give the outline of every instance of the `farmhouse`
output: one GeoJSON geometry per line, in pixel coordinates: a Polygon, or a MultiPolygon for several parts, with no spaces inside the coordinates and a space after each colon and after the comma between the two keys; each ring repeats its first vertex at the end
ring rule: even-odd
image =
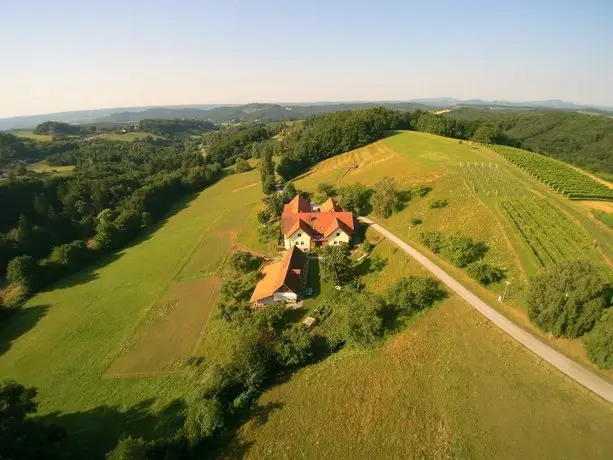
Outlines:
{"type": "Polygon", "coordinates": [[[288,303],[296,302],[303,285],[305,268],[307,260],[305,253],[295,246],[284,253],[283,257],[280,261],[265,266],[262,271],[263,278],[258,282],[252,295],[250,301],[254,306],[260,306],[269,304],[278,301],[284,301],[288,303]]]}
{"type": "Polygon", "coordinates": [[[281,227],[284,239],[284,248],[288,249],[297,246],[303,250],[307,250],[326,245],[336,245],[342,243],[349,243],[354,232],[355,227],[353,213],[345,212],[330,198],[320,206],[313,205],[297,194],[292,201],[284,206],[281,218],[281,227]]]}

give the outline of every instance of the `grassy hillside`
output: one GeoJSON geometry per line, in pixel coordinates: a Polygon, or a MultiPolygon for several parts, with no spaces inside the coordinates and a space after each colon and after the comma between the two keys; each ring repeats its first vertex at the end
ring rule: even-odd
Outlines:
{"type": "Polygon", "coordinates": [[[81,451],[100,455],[114,446],[119,436],[126,431],[149,437],[162,434],[172,427],[182,406],[181,400],[190,392],[190,376],[180,364],[198,350],[205,356],[213,358],[227,352],[223,340],[204,341],[212,348],[202,348],[200,336],[210,318],[216,287],[215,278],[252,206],[260,198],[260,191],[247,186],[260,180],[257,172],[252,172],[230,177],[207,189],[165,222],[149,237],[95,266],[32,298],[23,309],[0,327],[0,376],[39,387],[40,414],[53,421],[66,425],[81,451]]]}
{"type": "MultiPolygon", "coordinates": [[[[39,387],[40,415],[68,427],[72,442],[86,458],[98,458],[126,434],[153,438],[170,432],[181,421],[181,412],[199,377],[186,359],[198,355],[206,364],[226,361],[237,334],[215,315],[213,306],[230,249],[243,246],[273,256],[275,246],[258,243],[255,230],[261,194],[258,170],[225,178],[196,196],[139,242],[93,267],[38,295],[0,327],[0,375],[39,387]]],[[[252,458],[293,456],[378,457],[581,457],[588,449],[592,458],[610,458],[611,409],[520,348],[453,296],[432,310],[427,311],[379,349],[359,353],[346,350],[298,373],[265,394],[228,455],[243,453],[252,458]]],[[[504,214],[502,200],[527,200],[552,206],[567,219],[565,231],[582,235],[561,258],[579,251],[606,264],[603,254],[611,254],[612,230],[591,216],[589,207],[566,200],[490,150],[449,139],[415,132],[403,132],[368,146],[321,162],[296,181],[297,188],[314,191],[321,181],[340,186],[358,181],[371,185],[384,176],[394,176],[401,189],[419,183],[433,187],[429,195],[411,200],[405,209],[381,223],[419,248],[419,232],[430,228],[449,233],[460,231],[490,246],[485,260],[504,266],[512,283],[508,304],[499,308],[527,327],[520,294],[528,274],[540,269],[536,257],[504,214]],[[499,168],[504,193],[487,181],[487,168],[499,168]],[[448,209],[430,209],[431,199],[448,199],[448,209]],[[417,215],[424,221],[416,228],[410,220],[417,215]],[[593,247],[596,237],[603,242],[593,247]]],[[[368,288],[379,293],[400,276],[424,273],[416,263],[383,240],[359,267],[368,288]],[[374,256],[382,261],[377,267],[370,262],[374,256]]],[[[438,260],[445,269],[493,305],[503,285],[480,288],[460,270],[438,260]]],[[[553,344],[582,362],[587,362],[578,342],[560,341],[553,344]]],[[[322,282],[311,307],[322,301],[331,287],[322,282]]],[[[367,232],[367,237],[376,243],[377,235],[367,232]]]]}

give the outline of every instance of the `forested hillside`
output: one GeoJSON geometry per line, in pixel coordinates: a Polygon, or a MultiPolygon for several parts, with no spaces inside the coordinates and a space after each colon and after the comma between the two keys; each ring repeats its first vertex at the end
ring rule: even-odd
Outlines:
{"type": "Polygon", "coordinates": [[[487,109],[476,109],[464,108],[446,113],[445,118],[467,122],[489,122],[497,125],[507,137],[515,140],[524,148],[548,155],[595,172],[613,173],[613,118],[571,112],[553,111],[525,111],[504,112],[487,109]]]}

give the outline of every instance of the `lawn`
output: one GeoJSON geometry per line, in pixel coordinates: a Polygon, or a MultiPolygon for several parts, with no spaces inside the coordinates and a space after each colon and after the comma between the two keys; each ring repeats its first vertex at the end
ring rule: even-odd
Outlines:
{"type": "Polygon", "coordinates": [[[201,332],[211,317],[215,285],[206,285],[194,290],[198,282],[217,270],[231,249],[236,235],[253,205],[260,199],[260,189],[243,188],[259,179],[256,171],[228,177],[185,203],[150,235],[92,268],[67,279],[50,290],[39,294],[0,328],[0,376],[39,387],[40,414],[49,420],[64,424],[73,435],[71,441],[88,454],[100,455],[113,446],[123,432],[154,437],[174,427],[183,398],[190,392],[190,374],[154,375],[179,360],[192,356],[194,351],[208,358],[226,353],[223,340],[214,338],[225,334],[213,317],[210,322],[212,337],[208,337],[209,326],[201,338],[201,332]],[[147,378],[108,378],[110,373],[138,373],[151,372],[147,378]],[[170,317],[163,317],[169,306],[175,309],[170,317]]]}

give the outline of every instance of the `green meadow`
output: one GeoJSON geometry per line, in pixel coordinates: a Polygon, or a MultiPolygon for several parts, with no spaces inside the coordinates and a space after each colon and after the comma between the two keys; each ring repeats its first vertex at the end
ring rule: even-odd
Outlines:
{"type": "MultiPolygon", "coordinates": [[[[35,296],[0,328],[0,375],[39,388],[40,416],[68,427],[71,442],[88,458],[99,458],[125,434],[150,438],[170,433],[179,423],[185,402],[198,377],[186,361],[193,356],[204,358],[205,363],[222,362],[229,358],[236,333],[215,315],[215,300],[230,252],[241,247],[274,258],[276,246],[258,241],[256,230],[262,195],[258,170],[227,177],[182,204],[143,239],[96,265],[35,296]]],[[[564,377],[500,332],[454,295],[413,319],[406,328],[372,351],[344,350],[291,376],[267,391],[225,455],[253,458],[322,457],[345,458],[612,458],[613,409],[564,377]]],[[[401,132],[375,143],[319,163],[295,181],[298,189],[312,191],[323,181],[339,187],[357,181],[371,186],[384,176],[394,177],[401,190],[420,184],[432,187],[425,197],[414,197],[403,210],[380,223],[422,250],[466,286],[508,316],[533,331],[523,310],[523,292],[529,273],[581,253],[600,261],[604,272],[613,256],[613,231],[590,216],[590,209],[557,195],[489,149],[422,133],[401,132]],[[458,269],[419,246],[419,232],[435,229],[448,234],[460,232],[489,245],[485,260],[504,267],[511,284],[505,305],[496,302],[503,287],[501,283],[483,289],[458,269]],[[556,248],[522,236],[521,227],[527,236],[531,220],[551,223],[548,235],[573,234],[556,248]],[[525,227],[514,224],[505,206],[510,201],[525,227]],[[448,199],[448,208],[432,209],[428,204],[435,199],[448,199]],[[424,221],[417,226],[410,222],[415,216],[424,221]]],[[[419,265],[369,229],[365,234],[375,247],[357,266],[362,281],[371,291],[384,292],[393,281],[409,274],[425,274],[419,265]]],[[[334,288],[321,280],[315,264],[308,279],[314,289],[305,311],[315,308],[334,288]]],[[[588,366],[581,343],[541,337],[588,366]]]]}

